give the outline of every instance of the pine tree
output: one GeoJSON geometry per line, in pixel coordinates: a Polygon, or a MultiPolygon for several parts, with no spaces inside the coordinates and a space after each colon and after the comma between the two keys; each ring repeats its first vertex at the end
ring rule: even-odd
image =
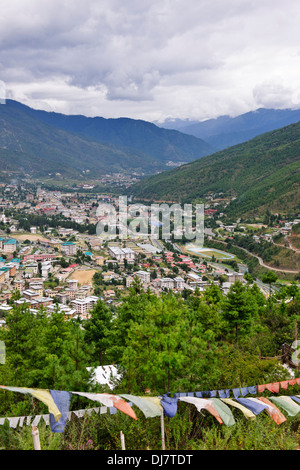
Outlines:
{"type": "Polygon", "coordinates": [[[103,365],[107,364],[107,360],[109,359],[108,350],[111,344],[112,330],[112,312],[105,303],[103,300],[99,300],[94,306],[90,314],[90,318],[84,323],[85,338],[86,342],[94,347],[93,358],[97,365],[103,365]]]}
{"type": "Polygon", "coordinates": [[[29,373],[34,363],[36,350],[39,342],[39,324],[36,320],[34,314],[29,310],[28,305],[24,304],[19,306],[15,306],[6,318],[6,328],[2,331],[1,338],[5,343],[7,361],[13,372],[13,380],[15,384],[20,383],[24,386],[29,386],[29,373]]]}
{"type": "Polygon", "coordinates": [[[182,336],[184,319],[182,302],[180,302],[171,293],[167,293],[158,298],[155,296],[147,298],[143,295],[144,306],[142,315],[130,323],[125,347],[120,361],[124,369],[127,386],[131,391],[141,391],[147,388],[165,393],[174,386],[178,377],[182,377],[185,363],[185,357],[184,350],[181,344],[183,340],[182,336]]]}
{"type": "Polygon", "coordinates": [[[250,330],[253,324],[253,319],[256,315],[257,311],[257,306],[254,302],[252,296],[247,291],[244,285],[239,281],[237,281],[230,287],[229,291],[222,304],[223,317],[227,323],[229,332],[234,331],[235,345],[238,341],[239,335],[249,333],[250,330]]]}

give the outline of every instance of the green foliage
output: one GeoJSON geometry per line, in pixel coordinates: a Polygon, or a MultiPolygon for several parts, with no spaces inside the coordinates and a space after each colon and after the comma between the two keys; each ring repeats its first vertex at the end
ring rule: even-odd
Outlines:
{"type": "MultiPolygon", "coordinates": [[[[239,410],[232,409],[237,424],[232,427],[221,426],[215,423],[213,418],[204,411],[200,414],[190,406],[179,402],[178,413],[174,418],[165,418],[165,433],[166,449],[175,451],[224,450],[298,450],[300,441],[299,428],[299,418],[291,418],[280,426],[276,425],[267,415],[261,414],[253,421],[247,421],[239,410]]],[[[63,434],[52,434],[48,427],[43,422],[39,426],[39,433],[42,450],[106,450],[110,451],[121,450],[120,434],[122,430],[125,435],[126,450],[161,450],[161,432],[159,419],[145,419],[141,414],[136,422],[120,412],[115,415],[98,415],[94,414],[80,419],[73,415],[71,420],[67,424],[63,434]]],[[[7,450],[33,450],[33,445],[30,427],[25,426],[21,429],[10,429],[7,421],[4,426],[0,426],[0,445],[7,450]]]]}
{"type": "MultiPolygon", "coordinates": [[[[91,391],[111,391],[104,387],[91,383],[87,368],[109,363],[118,365],[124,377],[116,385],[114,394],[129,393],[144,395],[147,388],[154,397],[166,393],[227,389],[287,379],[287,371],[279,366],[278,357],[283,343],[291,344],[294,339],[295,320],[299,321],[300,296],[298,287],[294,283],[266,299],[255,284],[235,282],[227,295],[223,294],[219,286],[211,283],[203,293],[198,289],[185,296],[168,292],[158,297],[148,291],[144,292],[139,283],[135,282],[119,307],[113,311],[100,299],[92,311],[89,320],[74,319],[66,321],[58,311],[49,316],[42,311],[35,316],[24,306],[15,308],[6,316],[7,328],[0,330],[0,340],[5,341],[7,355],[5,364],[0,365],[0,383],[15,386],[64,390],[91,391]]],[[[233,428],[220,427],[215,418],[204,411],[200,414],[190,405],[180,401],[176,417],[165,420],[166,440],[167,448],[177,450],[224,449],[292,449],[299,445],[299,420],[293,419],[278,427],[266,416],[260,415],[252,424],[239,415],[239,410],[233,410],[237,423],[233,428]],[[289,437],[284,441],[286,432],[289,437]]],[[[138,422],[119,412],[114,416],[93,414],[80,419],[73,417],[67,425],[63,436],[51,435],[48,428],[41,426],[41,441],[44,449],[84,450],[93,449],[111,450],[120,448],[120,430],[125,433],[127,449],[161,449],[159,419],[145,419],[140,410],[136,409],[138,422]]],[[[46,407],[29,396],[1,390],[0,416],[22,416],[47,413],[46,407]]],[[[13,430],[6,424],[0,427],[0,446],[9,449],[32,449],[32,443],[28,428],[13,430]]],[[[72,396],[71,409],[79,409],[91,406],[86,398],[72,396]]]]}
{"type": "Polygon", "coordinates": [[[222,193],[230,198],[235,196],[226,209],[227,215],[241,215],[269,209],[279,210],[284,206],[292,210],[299,210],[299,191],[298,186],[300,161],[299,154],[300,124],[297,123],[257,137],[245,143],[237,145],[187,164],[173,170],[149,177],[138,183],[130,188],[130,193],[139,198],[187,203],[196,202],[209,193],[222,193]]]}
{"type": "Polygon", "coordinates": [[[109,359],[106,354],[106,353],[111,342],[111,330],[112,312],[103,301],[99,300],[95,305],[91,312],[90,317],[85,323],[85,339],[88,345],[94,345],[94,356],[97,365],[104,365],[109,363],[109,359]]]}
{"type": "Polygon", "coordinates": [[[31,109],[11,100],[7,100],[6,105],[1,107],[0,114],[2,125],[0,131],[0,169],[6,172],[13,171],[21,175],[25,173],[38,176],[56,175],[57,171],[65,177],[80,178],[88,168],[93,178],[108,172],[128,171],[153,172],[165,169],[165,165],[169,160],[178,161],[191,161],[200,156],[209,154],[212,150],[211,146],[200,139],[181,133],[160,128],[148,122],[129,119],[112,119],[77,117],[65,116],[53,113],[46,113],[31,109]],[[80,126],[78,120],[82,121],[80,126]]]}
{"type": "Polygon", "coordinates": [[[234,331],[234,341],[237,343],[239,335],[243,334],[244,335],[250,332],[252,326],[257,312],[257,306],[252,295],[251,294],[240,281],[236,281],[231,287],[223,303],[223,315],[227,323],[229,331],[234,331]]]}
{"type": "MultiPolygon", "coordinates": [[[[254,422],[242,420],[238,414],[234,412],[237,416],[237,422],[235,426],[228,428],[229,427],[220,428],[214,427],[209,429],[205,428],[202,434],[202,438],[194,443],[193,449],[198,450],[260,450],[264,451],[287,450],[297,450],[299,443],[297,440],[297,433],[289,432],[289,425],[284,424],[280,427],[273,423],[268,417],[260,416],[254,422]]],[[[297,418],[294,423],[298,422],[297,426],[300,426],[297,418]]]]}

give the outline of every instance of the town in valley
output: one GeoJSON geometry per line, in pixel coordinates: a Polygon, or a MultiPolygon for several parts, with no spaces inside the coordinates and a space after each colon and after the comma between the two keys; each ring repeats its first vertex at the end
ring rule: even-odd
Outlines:
{"type": "MultiPolygon", "coordinates": [[[[122,297],[137,279],[144,291],[149,290],[157,295],[170,290],[188,295],[197,289],[201,292],[213,283],[219,285],[225,295],[237,279],[244,283],[255,281],[266,297],[270,294],[270,286],[254,275],[250,276],[248,262],[226,251],[213,248],[214,244],[231,244],[236,238],[250,240],[252,247],[267,244],[271,247],[282,246],[296,257],[300,250],[299,240],[297,236],[300,219],[296,214],[290,218],[273,215],[267,220],[228,220],[226,216],[226,204],[222,195],[209,195],[205,203],[205,225],[204,246],[209,245],[198,253],[189,249],[190,244],[149,237],[103,240],[97,236],[96,227],[99,220],[97,209],[100,203],[117,205],[118,197],[112,194],[98,194],[93,191],[94,185],[84,184],[72,190],[64,189],[47,189],[41,184],[11,183],[0,186],[0,323],[5,326],[5,315],[16,305],[26,304],[33,313],[43,309],[49,314],[57,310],[63,312],[66,319],[79,316],[82,320],[89,318],[90,312],[100,298],[113,308],[122,302],[122,297]]],[[[278,260],[271,265],[264,264],[260,257],[241,247],[254,260],[260,259],[262,265],[270,268],[280,283],[278,260]]],[[[299,271],[282,268],[288,278],[281,282],[296,283],[299,279],[299,271]]],[[[272,289],[276,289],[275,282],[272,289]]]]}

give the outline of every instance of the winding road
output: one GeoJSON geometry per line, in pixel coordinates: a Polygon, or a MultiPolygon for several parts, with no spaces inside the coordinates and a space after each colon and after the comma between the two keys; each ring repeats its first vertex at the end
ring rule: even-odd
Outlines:
{"type": "Polygon", "coordinates": [[[241,249],[250,255],[258,259],[259,263],[261,266],[274,271],[279,272],[289,273],[294,274],[296,274],[300,271],[297,269],[291,269],[277,268],[270,266],[265,263],[264,262],[261,257],[250,252],[244,248],[241,247],[236,245],[231,245],[241,249]]]}
{"type": "MultiPolygon", "coordinates": [[[[287,273],[291,274],[295,274],[299,273],[300,270],[298,269],[292,269],[276,268],[272,266],[270,266],[265,263],[264,262],[262,258],[252,253],[246,249],[237,245],[231,245],[242,250],[248,254],[258,259],[260,266],[261,266],[274,271],[279,272],[287,273]]],[[[227,243],[220,240],[217,241],[221,243],[223,243],[225,246],[226,244],[227,243]]]]}

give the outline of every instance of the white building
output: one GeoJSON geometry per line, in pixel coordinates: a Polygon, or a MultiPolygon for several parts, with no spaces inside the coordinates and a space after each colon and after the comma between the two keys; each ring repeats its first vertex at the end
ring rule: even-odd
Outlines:
{"type": "Polygon", "coordinates": [[[51,273],[53,268],[52,267],[52,263],[49,261],[45,261],[47,262],[43,262],[41,266],[41,273],[43,278],[44,278],[48,277],[49,273],[51,273]]]}
{"type": "Polygon", "coordinates": [[[115,246],[109,246],[109,253],[112,257],[117,259],[118,262],[122,262],[126,259],[129,263],[133,263],[135,258],[135,252],[130,248],[122,248],[115,246]]]}
{"type": "Polygon", "coordinates": [[[222,290],[225,295],[227,295],[229,291],[231,286],[232,286],[232,282],[224,282],[221,287],[222,290]]]}
{"type": "Polygon", "coordinates": [[[28,289],[23,291],[23,297],[28,300],[36,300],[41,297],[38,289],[28,289]]]}
{"type": "Polygon", "coordinates": [[[75,255],[77,252],[77,246],[72,242],[66,242],[61,244],[61,249],[65,254],[69,256],[71,255],[75,255]]]}
{"type": "Polygon", "coordinates": [[[130,248],[126,248],[128,247],[122,249],[125,255],[125,259],[129,262],[127,263],[134,263],[135,256],[135,252],[130,248]]]}
{"type": "Polygon", "coordinates": [[[149,284],[150,282],[150,272],[144,271],[138,271],[133,274],[138,277],[144,284],[149,284]]]}
{"type": "Polygon", "coordinates": [[[173,279],[168,277],[164,277],[166,278],[161,278],[159,281],[159,285],[161,289],[165,289],[163,288],[169,289],[173,289],[175,284],[173,279]]]}
{"type": "Polygon", "coordinates": [[[68,279],[67,282],[69,285],[69,289],[76,290],[78,286],[78,280],[76,279],[68,279]]]}
{"type": "Polygon", "coordinates": [[[17,248],[17,241],[14,239],[10,239],[8,240],[3,242],[3,249],[4,253],[13,253],[17,248]]]}
{"type": "Polygon", "coordinates": [[[125,255],[123,251],[120,247],[114,246],[108,246],[109,254],[113,257],[117,259],[117,261],[123,261],[125,257],[125,255]]]}
{"type": "Polygon", "coordinates": [[[76,315],[76,309],[72,309],[72,308],[66,305],[62,304],[54,304],[47,306],[47,308],[46,309],[49,314],[53,313],[57,311],[62,313],[67,317],[65,318],[70,318],[76,315]]]}
{"type": "Polygon", "coordinates": [[[0,305],[0,317],[3,314],[9,313],[12,309],[13,307],[7,304],[8,303],[4,303],[0,305]]]}
{"type": "MultiPolygon", "coordinates": [[[[44,294],[43,285],[43,283],[31,283],[30,285],[30,289],[23,292],[24,297],[25,297],[24,292],[32,292],[36,294],[38,298],[42,298],[44,294]]],[[[36,300],[36,297],[34,297],[34,300],[36,300]]],[[[26,297],[29,298],[30,298],[30,296],[26,297]]]]}
{"type": "Polygon", "coordinates": [[[190,271],[187,275],[191,280],[195,282],[197,281],[201,281],[201,277],[195,273],[191,272],[190,271]]]}
{"type": "Polygon", "coordinates": [[[128,276],[127,278],[126,276],[126,287],[128,288],[132,285],[133,281],[134,280],[132,276],[128,276]]]}
{"type": "Polygon", "coordinates": [[[244,278],[243,273],[234,272],[232,273],[227,273],[227,282],[231,282],[240,281],[242,282],[244,278]]]}
{"type": "Polygon", "coordinates": [[[91,309],[92,309],[99,299],[99,297],[94,296],[90,296],[85,298],[80,299],[76,299],[71,302],[73,307],[78,315],[85,316],[86,316],[91,309]]]}
{"type": "Polygon", "coordinates": [[[174,278],[174,287],[177,289],[183,289],[184,287],[184,283],[185,283],[183,278],[181,277],[178,277],[174,278]]]}
{"type": "Polygon", "coordinates": [[[137,243],[137,246],[143,249],[144,253],[147,254],[154,255],[161,252],[161,250],[157,248],[150,244],[144,243],[137,243]]]}

